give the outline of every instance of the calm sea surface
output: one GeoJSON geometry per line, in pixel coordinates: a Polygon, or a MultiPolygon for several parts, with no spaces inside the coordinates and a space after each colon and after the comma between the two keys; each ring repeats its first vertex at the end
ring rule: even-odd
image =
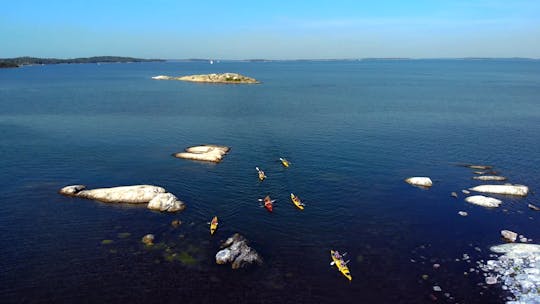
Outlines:
{"type": "Polygon", "coordinates": [[[237,303],[430,303],[436,297],[440,303],[501,303],[509,295],[497,285],[485,286],[482,273],[471,272],[477,261],[490,259],[489,246],[501,243],[499,231],[508,228],[540,243],[540,214],[526,208],[528,203],[540,204],[536,191],[540,183],[540,61],[415,60],[411,61],[277,62],[221,62],[213,65],[203,62],[57,65],[35,66],[0,70],[0,282],[1,302],[58,303],[90,302],[237,303]],[[112,205],[60,196],[57,192],[63,186],[82,183],[90,188],[140,184],[161,185],[187,203],[187,210],[178,214],[155,213],[142,206],[112,205]],[[491,210],[465,203],[461,190],[480,183],[472,180],[472,171],[455,163],[491,164],[511,182],[528,185],[532,191],[527,198],[504,197],[502,207],[491,210]],[[236,271],[213,261],[221,241],[239,231],[264,258],[264,265],[236,271]],[[151,80],[151,76],[196,74],[235,71],[261,80],[260,85],[223,85],[151,80]],[[171,154],[204,142],[233,147],[219,165],[172,158],[171,154]],[[353,279],[350,283],[330,264],[329,249],[346,250],[353,279]],[[402,179],[412,176],[430,176],[435,184],[429,191],[407,185],[402,179]],[[278,201],[272,214],[260,207],[257,199],[269,194],[278,201]],[[296,193],[308,204],[303,212],[293,208],[288,193],[296,193]],[[147,233],[155,233],[157,245],[147,250],[139,240],[147,233]],[[211,237],[206,223],[216,214],[220,219],[220,229],[211,237]],[[269,179],[259,183],[254,166],[264,169],[269,179]],[[279,157],[285,157],[293,163],[288,170],[280,166],[279,157]],[[179,218],[183,224],[174,230],[170,222],[179,218]],[[462,261],[463,253],[471,256],[471,261],[462,261]],[[466,211],[470,215],[462,218],[456,212],[466,211]],[[459,193],[457,200],[449,195],[454,191],[459,193]],[[432,291],[436,284],[443,292],[432,291]]]}

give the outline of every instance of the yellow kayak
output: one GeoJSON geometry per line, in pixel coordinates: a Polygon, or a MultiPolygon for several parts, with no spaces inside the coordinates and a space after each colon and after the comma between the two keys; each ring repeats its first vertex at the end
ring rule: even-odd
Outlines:
{"type": "Polygon", "coordinates": [[[256,169],[258,173],[258,177],[260,181],[263,181],[266,177],[265,173],[257,167],[256,168],[256,169]]]}
{"type": "Polygon", "coordinates": [[[352,277],[346,264],[341,256],[339,256],[339,254],[337,251],[331,250],[331,255],[333,262],[341,273],[350,281],[352,280],[352,277]]]}
{"type": "Polygon", "coordinates": [[[210,224],[210,231],[211,235],[213,235],[217,228],[218,224],[218,220],[217,216],[214,216],[210,224]]]}
{"type": "Polygon", "coordinates": [[[290,163],[289,161],[283,158],[280,158],[280,160],[283,166],[285,167],[289,167],[290,163]]]}
{"type": "Polygon", "coordinates": [[[304,210],[304,206],[298,196],[297,196],[292,193],[291,192],[290,196],[293,203],[293,204],[301,210],[304,210]]]}

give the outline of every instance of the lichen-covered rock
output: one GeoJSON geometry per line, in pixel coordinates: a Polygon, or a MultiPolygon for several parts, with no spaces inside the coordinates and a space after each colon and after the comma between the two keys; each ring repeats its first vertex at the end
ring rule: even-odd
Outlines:
{"type": "Polygon", "coordinates": [[[528,187],[523,185],[481,185],[468,189],[477,192],[489,193],[500,194],[520,196],[527,196],[528,192],[528,187]]]}
{"type": "Polygon", "coordinates": [[[432,180],[428,177],[410,177],[406,179],[405,178],[405,182],[415,186],[426,187],[431,187],[433,183],[432,184],[432,180]]]}
{"type": "Polygon", "coordinates": [[[170,212],[174,212],[183,210],[185,208],[185,204],[179,200],[177,197],[170,193],[158,193],[155,197],[151,199],[147,206],[148,209],[170,212]]]}
{"type": "Polygon", "coordinates": [[[195,146],[186,148],[185,152],[181,152],[173,154],[174,157],[186,159],[214,162],[220,162],[224,156],[229,152],[230,148],[225,146],[213,145],[201,145],[199,146],[195,146]]]}
{"type": "Polygon", "coordinates": [[[503,201],[497,199],[480,195],[476,195],[474,196],[470,196],[466,198],[465,199],[466,202],[477,205],[485,207],[493,208],[498,207],[502,202],[503,201]]]}
{"type": "Polygon", "coordinates": [[[236,233],[222,244],[221,249],[216,255],[216,264],[224,264],[231,263],[231,268],[236,269],[244,267],[255,263],[260,264],[262,263],[262,259],[258,253],[252,248],[248,246],[248,242],[244,237],[237,233],[236,233]]]}

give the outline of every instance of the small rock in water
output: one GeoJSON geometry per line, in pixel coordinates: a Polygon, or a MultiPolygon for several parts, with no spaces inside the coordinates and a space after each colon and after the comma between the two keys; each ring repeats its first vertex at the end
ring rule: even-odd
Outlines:
{"type": "Polygon", "coordinates": [[[463,211],[459,211],[458,214],[462,216],[466,216],[469,214],[467,212],[463,211]]]}
{"type": "Polygon", "coordinates": [[[506,240],[511,242],[515,242],[518,236],[515,232],[507,230],[502,230],[501,232],[501,236],[506,240]]]}
{"type": "Polygon", "coordinates": [[[462,193],[466,194],[470,194],[470,191],[466,190],[462,190],[462,193]]]}
{"type": "Polygon", "coordinates": [[[179,227],[182,223],[180,220],[173,220],[171,223],[171,225],[175,228],[179,227]]]}
{"type": "Polygon", "coordinates": [[[426,280],[430,277],[426,274],[423,274],[422,277],[423,280],[426,280]]]}
{"type": "Polygon", "coordinates": [[[492,276],[489,276],[485,278],[485,280],[486,284],[490,285],[498,283],[497,282],[497,278],[492,276]]]}
{"type": "Polygon", "coordinates": [[[434,264],[433,263],[433,268],[436,269],[438,269],[440,266],[440,264],[436,264],[438,263],[434,264]]]}
{"type": "Polygon", "coordinates": [[[536,211],[540,211],[540,207],[538,207],[532,204],[528,204],[528,207],[533,210],[536,211]]]}
{"type": "Polygon", "coordinates": [[[528,239],[524,237],[520,237],[520,242],[523,243],[527,243],[528,241],[528,239]]]}
{"type": "Polygon", "coordinates": [[[154,239],[155,238],[153,234],[149,234],[145,235],[142,239],[142,241],[145,245],[149,246],[151,246],[155,243],[153,243],[154,239]]]}
{"type": "Polygon", "coordinates": [[[432,180],[428,177],[410,177],[406,179],[405,178],[405,182],[415,186],[427,187],[431,187],[432,185],[432,180]]]}
{"type": "Polygon", "coordinates": [[[455,198],[459,197],[457,196],[459,195],[455,192],[451,192],[451,196],[455,198]]]}
{"type": "Polygon", "coordinates": [[[478,176],[474,176],[473,179],[477,180],[486,181],[503,181],[507,180],[507,178],[502,176],[492,175],[482,175],[478,176]]]}
{"type": "Polygon", "coordinates": [[[433,286],[433,290],[437,292],[438,292],[442,291],[441,287],[436,285],[437,286],[433,286]]]}

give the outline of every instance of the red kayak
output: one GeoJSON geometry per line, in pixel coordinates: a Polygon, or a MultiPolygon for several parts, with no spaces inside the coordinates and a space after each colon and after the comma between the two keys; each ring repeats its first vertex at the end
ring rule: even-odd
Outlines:
{"type": "Polygon", "coordinates": [[[273,210],[273,200],[268,196],[267,195],[264,199],[264,207],[270,212],[274,211],[273,210]]]}

